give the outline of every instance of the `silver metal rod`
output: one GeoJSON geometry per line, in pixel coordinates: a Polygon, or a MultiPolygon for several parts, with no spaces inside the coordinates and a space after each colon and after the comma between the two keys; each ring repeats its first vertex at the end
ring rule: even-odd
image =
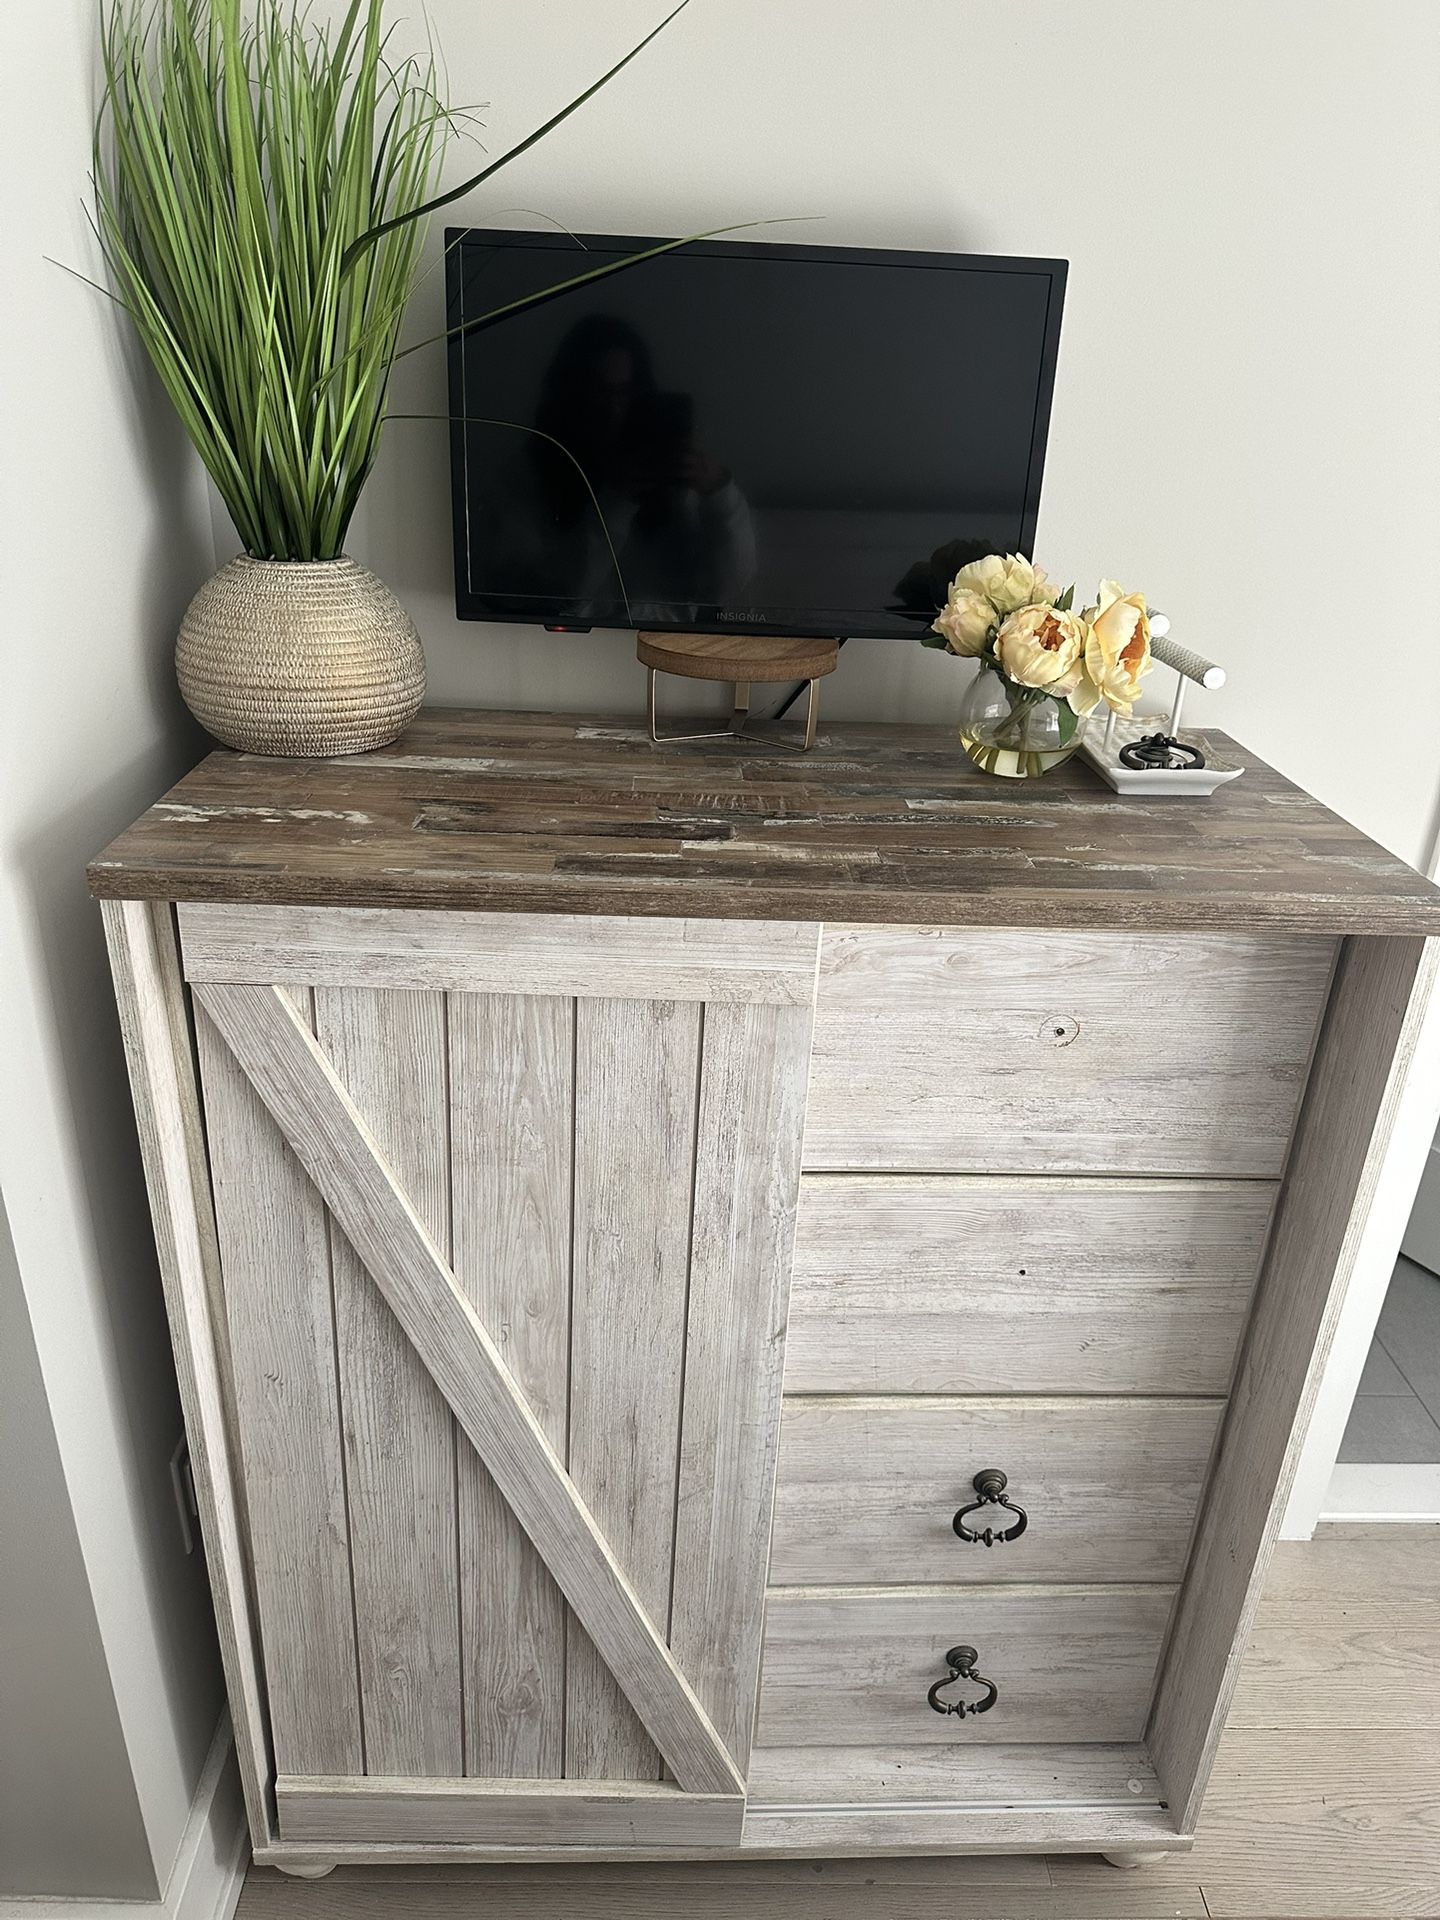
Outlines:
{"type": "Polygon", "coordinates": [[[1177,671],[1174,697],[1166,729],[1169,736],[1174,737],[1178,736],[1180,727],[1186,686],[1186,675],[1177,671]]]}

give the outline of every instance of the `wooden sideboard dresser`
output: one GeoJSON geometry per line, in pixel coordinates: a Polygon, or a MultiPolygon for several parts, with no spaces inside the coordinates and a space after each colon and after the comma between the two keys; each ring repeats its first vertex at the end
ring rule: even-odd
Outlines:
{"type": "Polygon", "coordinates": [[[1022,788],[975,773],[947,730],[836,725],[804,759],[757,743],[662,746],[627,722],[430,711],[392,749],[329,764],[214,753],[96,861],[173,1334],[256,1859],[305,1874],[342,1862],[1097,1850],[1122,1863],[1190,1844],[1268,1555],[1436,964],[1440,893],[1263,765],[1203,803],[1118,798],[1078,764],[1022,788]]]}

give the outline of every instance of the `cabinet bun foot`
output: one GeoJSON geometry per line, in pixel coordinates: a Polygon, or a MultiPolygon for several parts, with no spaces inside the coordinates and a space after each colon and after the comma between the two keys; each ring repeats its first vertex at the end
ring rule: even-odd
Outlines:
{"type": "Polygon", "coordinates": [[[277,1871],[290,1877],[308,1880],[318,1880],[334,1872],[335,1862],[283,1865],[277,1864],[277,1871]]]}
{"type": "Polygon", "coordinates": [[[1107,1863],[1118,1869],[1130,1870],[1161,1861],[1169,1857],[1168,1851],[1163,1850],[1155,1851],[1124,1851],[1104,1852],[1101,1856],[1107,1863]]]}

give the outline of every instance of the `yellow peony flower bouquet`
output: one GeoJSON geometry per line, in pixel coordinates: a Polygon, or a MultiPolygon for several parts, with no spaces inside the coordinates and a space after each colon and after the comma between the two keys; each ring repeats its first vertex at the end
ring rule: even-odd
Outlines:
{"type": "Polygon", "coordinates": [[[1102,580],[1095,604],[1075,613],[1073,586],[1062,592],[1025,556],[993,554],[970,563],[958,572],[923,644],[976,660],[981,665],[961,710],[960,737],[968,754],[983,770],[1014,778],[1042,773],[1070,756],[1077,745],[1085,719],[1101,704],[1128,717],[1152,664],[1149,616],[1144,597],[1102,580]]]}

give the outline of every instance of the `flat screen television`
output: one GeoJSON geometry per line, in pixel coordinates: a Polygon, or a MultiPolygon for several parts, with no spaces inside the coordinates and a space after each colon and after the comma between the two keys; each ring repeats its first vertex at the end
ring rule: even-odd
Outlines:
{"type": "Polygon", "coordinates": [[[448,310],[449,360],[457,610],[462,618],[549,625],[856,637],[913,636],[930,621],[957,567],[986,552],[1033,549],[1067,268],[1060,260],[701,241],[519,306],[554,282],[660,244],[646,238],[456,229],[447,233],[448,310]]]}

